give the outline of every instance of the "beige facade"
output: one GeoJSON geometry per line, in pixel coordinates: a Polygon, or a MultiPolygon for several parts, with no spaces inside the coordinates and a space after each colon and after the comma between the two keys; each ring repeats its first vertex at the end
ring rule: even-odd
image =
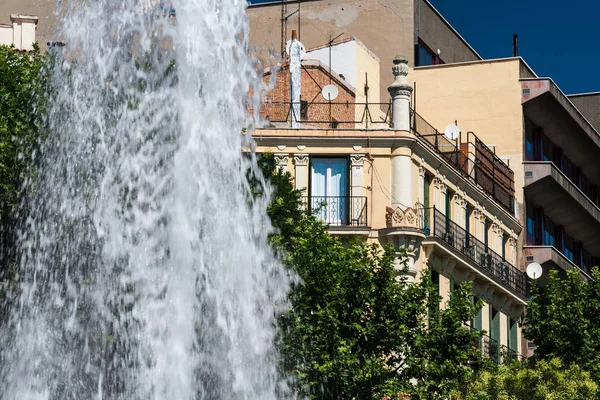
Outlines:
{"type": "Polygon", "coordinates": [[[2,0],[0,3],[0,25],[5,24],[13,25],[10,19],[11,14],[38,16],[39,20],[37,27],[36,38],[42,49],[47,48],[47,42],[52,41],[56,30],[56,18],[54,13],[57,2],[54,0],[2,0]]]}
{"type": "MultiPolygon", "coordinates": [[[[578,269],[584,278],[588,278],[590,269],[600,263],[600,170],[597,165],[600,154],[600,134],[596,128],[596,111],[593,107],[596,94],[566,96],[550,78],[538,78],[521,58],[503,59],[416,68],[410,75],[417,87],[417,112],[434,125],[443,129],[448,123],[456,121],[462,132],[473,131],[489,145],[494,147],[498,156],[509,161],[514,172],[517,206],[515,214],[526,228],[519,237],[518,248],[524,250],[517,264],[523,270],[529,263],[539,263],[544,270],[537,283],[544,286],[549,269],[557,269],[560,273],[572,269],[578,269]]],[[[532,349],[528,346],[521,350],[528,356],[532,349]]]]}
{"type": "MultiPolygon", "coordinates": [[[[516,244],[522,229],[518,219],[474,182],[464,171],[451,163],[426,140],[413,130],[398,130],[380,126],[373,129],[325,129],[305,126],[301,129],[275,128],[258,129],[255,133],[256,148],[258,153],[269,152],[274,153],[279,166],[291,174],[298,189],[304,190],[307,206],[317,210],[316,215],[329,224],[331,234],[357,236],[367,241],[382,244],[391,243],[397,248],[406,248],[409,253],[409,276],[415,280],[426,267],[434,272],[442,298],[447,302],[455,285],[473,281],[476,296],[486,302],[477,319],[476,328],[486,330],[491,337],[486,339],[487,352],[502,346],[516,351],[520,349],[520,332],[517,324],[511,323],[519,319],[526,303],[524,274],[514,266],[520,264],[520,253],[516,244]],[[516,343],[510,343],[511,335],[518,338],[516,343]]],[[[406,117],[408,127],[410,93],[399,87],[394,98],[394,116],[406,117]],[[406,107],[405,112],[399,112],[398,107],[406,107]]]]}
{"type": "Polygon", "coordinates": [[[9,46],[14,45],[17,50],[29,51],[33,50],[33,45],[36,41],[36,32],[38,20],[37,16],[15,14],[11,14],[10,17],[11,24],[0,24],[0,45],[5,45],[9,46]]]}

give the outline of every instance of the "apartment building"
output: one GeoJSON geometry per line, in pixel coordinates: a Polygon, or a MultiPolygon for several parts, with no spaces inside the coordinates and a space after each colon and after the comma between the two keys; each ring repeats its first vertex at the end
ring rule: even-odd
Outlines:
{"type": "MultiPolygon", "coordinates": [[[[296,30],[300,41],[308,48],[325,47],[330,43],[345,40],[353,37],[357,38],[379,58],[381,63],[380,76],[384,78],[378,83],[380,96],[376,97],[373,92],[370,97],[372,102],[387,102],[387,88],[391,82],[389,68],[396,54],[402,54],[406,56],[410,66],[462,62],[482,59],[477,53],[456,31],[433,6],[428,0],[293,0],[286,0],[250,5],[248,11],[250,27],[250,38],[257,55],[267,60],[272,52],[281,55],[292,30],[296,30]]],[[[335,59],[335,52],[332,67],[340,72],[344,65],[352,65],[349,59],[342,57],[335,59]]],[[[359,95],[362,94],[362,85],[358,85],[359,95]]],[[[329,66],[327,59],[322,61],[329,66]]],[[[372,89],[376,86],[370,83],[372,89]]]]}
{"type": "MultiPolygon", "coordinates": [[[[513,210],[514,175],[510,168],[473,134],[468,140],[452,139],[432,129],[428,123],[411,111],[412,86],[407,79],[409,67],[406,57],[396,56],[393,62],[393,82],[386,91],[391,94],[391,103],[364,103],[355,96],[348,96],[351,85],[319,60],[310,59],[310,49],[303,60],[301,97],[308,100],[298,106],[300,113],[296,114],[285,89],[294,86],[286,63],[278,74],[282,85],[273,91],[261,111],[267,126],[255,132],[256,152],[274,152],[279,167],[291,173],[297,188],[304,191],[307,207],[329,225],[330,233],[344,237],[359,237],[366,241],[383,245],[389,243],[409,251],[409,279],[416,279],[424,268],[430,269],[443,299],[447,300],[456,286],[466,282],[473,282],[476,296],[486,302],[473,322],[473,327],[487,332],[480,345],[485,354],[498,361],[522,352],[519,322],[526,303],[526,277],[516,266],[521,263],[517,241],[523,229],[513,210]],[[334,85],[340,96],[330,102],[323,98],[323,88],[316,82],[334,85]],[[287,105],[283,112],[275,113],[272,104],[279,95],[287,105]],[[342,110],[352,110],[342,117],[342,110]],[[319,113],[320,104],[327,108],[319,113]]],[[[380,66],[369,63],[373,75],[382,70],[380,66]]]]}
{"type": "Polygon", "coordinates": [[[539,283],[543,285],[549,269],[564,271],[575,268],[586,278],[591,267],[597,265],[600,257],[600,169],[597,164],[600,154],[600,135],[592,123],[593,115],[586,118],[575,105],[584,96],[567,97],[550,78],[539,78],[520,57],[447,65],[416,68],[412,75],[417,84],[419,95],[418,112],[436,126],[443,126],[449,121],[457,120],[461,130],[474,132],[487,143],[495,145],[498,155],[509,162],[515,174],[515,214],[526,228],[521,240],[523,254],[520,267],[533,262],[541,264],[544,271],[539,283]]]}

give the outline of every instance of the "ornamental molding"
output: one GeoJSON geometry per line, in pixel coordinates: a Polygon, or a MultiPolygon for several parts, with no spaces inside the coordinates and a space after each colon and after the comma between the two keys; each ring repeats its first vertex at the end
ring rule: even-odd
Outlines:
{"type": "Polygon", "coordinates": [[[294,164],[297,166],[307,166],[309,161],[309,155],[307,154],[295,154],[294,157],[294,164]]]}
{"type": "Polygon", "coordinates": [[[386,224],[388,228],[403,228],[422,229],[422,215],[421,217],[422,210],[417,204],[413,207],[404,208],[400,207],[393,208],[389,206],[386,207],[386,224]]]}
{"type": "Polygon", "coordinates": [[[364,163],[365,154],[352,154],[350,155],[351,165],[353,167],[362,167],[364,163]]]}
{"type": "Polygon", "coordinates": [[[275,160],[278,167],[286,167],[289,159],[289,154],[285,153],[280,153],[274,155],[275,160]]]}

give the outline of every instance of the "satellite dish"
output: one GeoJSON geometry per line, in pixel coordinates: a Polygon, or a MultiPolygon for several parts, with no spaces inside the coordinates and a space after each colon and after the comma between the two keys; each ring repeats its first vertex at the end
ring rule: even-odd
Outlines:
{"type": "Polygon", "coordinates": [[[526,272],[527,276],[531,279],[536,279],[540,277],[541,277],[543,270],[541,265],[537,263],[531,263],[526,267],[526,272]]]}
{"type": "MultiPolygon", "coordinates": [[[[297,44],[298,42],[301,48],[300,51],[300,58],[301,60],[304,59],[306,52],[306,50],[303,44],[296,40],[297,44]]],[[[288,56],[291,55],[291,50],[290,45],[291,47],[292,40],[288,40],[286,43],[286,45],[285,50],[288,56]]]]}
{"type": "Polygon", "coordinates": [[[454,124],[450,124],[445,127],[444,133],[447,138],[451,140],[455,140],[459,138],[460,131],[457,125],[454,124]]]}
{"type": "Polygon", "coordinates": [[[331,84],[324,86],[321,93],[324,99],[328,101],[330,101],[336,99],[339,93],[337,87],[331,84]]]}

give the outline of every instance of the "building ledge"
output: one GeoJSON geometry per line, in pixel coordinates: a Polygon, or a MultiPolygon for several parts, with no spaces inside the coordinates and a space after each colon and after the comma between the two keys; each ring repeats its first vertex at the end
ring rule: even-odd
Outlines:
{"type": "Polygon", "coordinates": [[[556,85],[550,78],[530,78],[521,80],[523,110],[526,117],[544,130],[544,134],[555,144],[562,149],[565,155],[570,159],[575,160],[587,176],[596,183],[600,183],[600,171],[597,167],[597,161],[600,157],[600,135],[569,99],[556,85]]]}
{"type": "Polygon", "coordinates": [[[365,237],[369,236],[371,232],[371,228],[367,226],[362,227],[360,226],[330,226],[326,229],[328,233],[334,236],[360,236],[365,237]]]}
{"type": "Polygon", "coordinates": [[[544,209],[544,213],[554,222],[564,226],[566,232],[577,240],[582,242],[584,247],[595,256],[600,256],[600,209],[551,162],[524,162],[525,183],[524,187],[526,198],[544,209]]]}
{"type": "Polygon", "coordinates": [[[534,262],[539,264],[543,267],[543,272],[541,277],[537,279],[538,285],[543,286],[547,285],[547,279],[549,271],[553,269],[558,269],[562,275],[572,269],[577,269],[585,280],[590,279],[590,277],[586,272],[582,270],[574,263],[563,255],[559,250],[552,246],[524,246],[524,250],[525,256],[528,262],[534,262]]]}

